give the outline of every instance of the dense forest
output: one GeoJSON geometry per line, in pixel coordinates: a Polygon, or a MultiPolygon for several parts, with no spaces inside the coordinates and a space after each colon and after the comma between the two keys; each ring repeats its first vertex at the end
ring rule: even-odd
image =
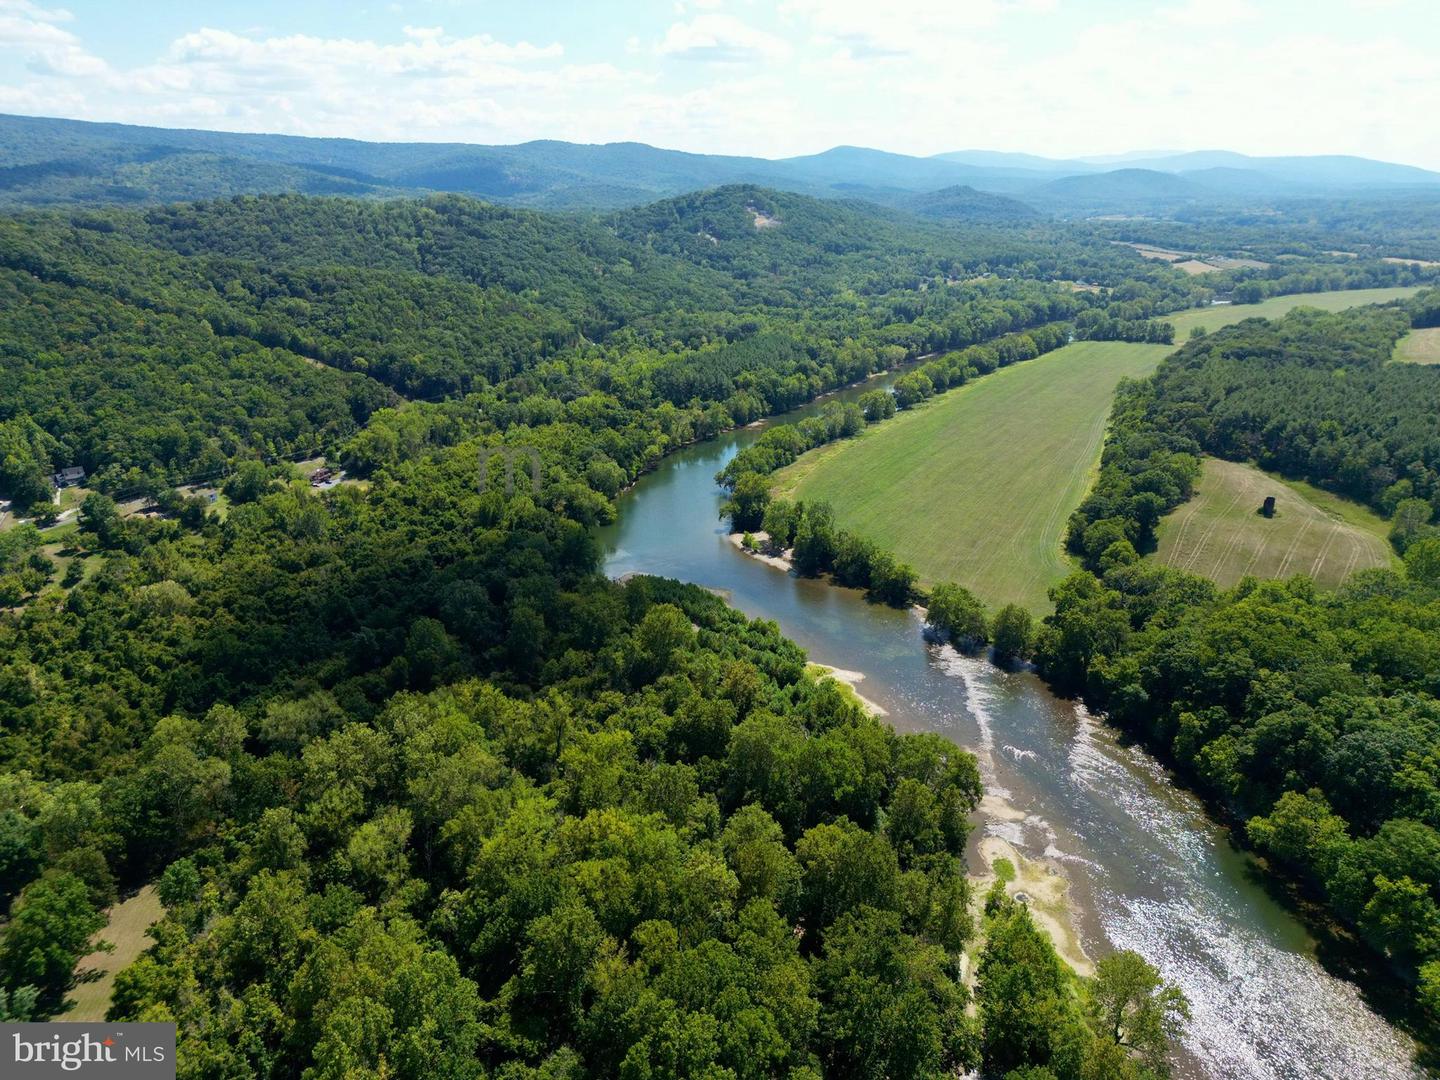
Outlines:
{"type": "MultiPolygon", "coordinates": [[[[1186,1004],[1138,955],[1117,953],[1084,979],[1067,970],[1025,908],[997,890],[981,903],[961,861],[981,786],[974,758],[936,736],[897,736],[832,682],[815,682],[798,648],[699,589],[646,578],[612,583],[599,574],[592,526],[613,516],[613,496],[669,449],[806,399],[948,340],[996,350],[1110,299],[1016,273],[937,283],[806,247],[751,291],[742,277],[584,225],[449,200],[381,205],[277,197],[153,211],[31,217],[3,223],[3,267],[16,300],[4,317],[4,485],[18,506],[48,502],[47,472],[77,462],[92,472],[58,572],[32,523],[1,532],[0,711],[0,1011],[11,1020],[54,1015],[108,903],[148,882],[166,907],[151,950],[118,976],[110,1017],[180,1023],[180,1075],[572,1077],[941,1076],[976,1067],[1054,1077],[1163,1077],[1186,1004]],[[368,482],[320,492],[290,476],[282,455],[324,449],[368,482]],[[522,448],[539,456],[538,484],[522,470],[513,491],[476,483],[482,463],[522,448]],[[175,482],[211,467],[224,474],[224,510],[172,491],[175,482]],[[141,481],[158,512],[126,516],[114,499],[141,481]]],[[[1143,268],[1168,289],[1181,275],[1143,268]]]]}
{"type": "MultiPolygon", "coordinates": [[[[697,587],[601,575],[593,526],[613,519],[616,495],[668,452],[912,359],[920,362],[885,393],[766,436],[731,474],[734,520],[794,549],[796,565],[902,606],[916,597],[909,569],[835,526],[829,508],[761,499],[755,480],[792,456],[992,371],[1086,337],[1168,341],[1165,313],[1208,302],[1240,277],[1195,278],[1081,230],[1040,222],[964,228],[739,185],[599,218],[558,217],[447,197],[379,202],[280,195],[139,210],[46,211],[0,221],[0,497],[38,518],[0,531],[0,1015],[14,1019],[53,1016],[107,904],[150,883],[166,907],[151,950],[117,978],[111,1018],[178,1021],[184,1077],[941,1077],[972,1069],[1035,1080],[1162,1078],[1187,1007],[1136,954],[1106,956],[1086,979],[1066,968],[1026,908],[998,889],[981,898],[962,861],[981,782],[973,757],[936,736],[895,735],[834,682],[814,680],[798,647],[697,587]],[[88,470],[87,489],[54,563],[48,475],[70,465],[88,470]],[[322,453],[365,482],[319,491],[293,477],[285,460],[322,453]],[[539,459],[510,491],[476,481],[518,451],[539,459]],[[174,489],[200,476],[220,483],[223,507],[174,489]],[[155,509],[127,516],[117,503],[140,490],[155,509]]],[[[1427,300],[1350,319],[1309,315],[1217,333],[1186,347],[1148,389],[1128,388],[1096,497],[1079,532],[1118,528],[1090,573],[1067,582],[1046,625],[1008,608],[992,621],[961,591],[934,589],[931,618],[957,643],[1036,657],[1057,685],[1085,693],[1187,764],[1278,861],[1291,864],[1435,1003],[1434,843],[1435,548],[1422,529],[1406,537],[1409,574],[1373,574],[1335,598],[1293,584],[1216,593],[1195,580],[1134,564],[1136,493],[1164,474],[1153,509],[1183,496],[1185,462],[1242,431],[1206,398],[1210,367],[1250,394],[1242,352],[1292,378],[1286,415],[1302,426],[1342,372],[1355,398],[1401,410],[1406,394],[1381,395],[1382,344],[1435,311],[1427,300]],[[1169,462],[1127,482],[1159,401],[1202,400],[1215,430],[1174,427],[1169,462]],[[1314,820],[1333,845],[1322,863],[1299,859],[1294,820],[1314,820]]],[[[1432,439],[1414,408],[1401,441],[1377,440],[1360,403],[1331,437],[1367,468],[1308,474],[1342,489],[1358,474],[1399,512],[1436,495],[1432,439]]]]}
{"type": "MultiPolygon", "coordinates": [[[[1252,319],[1195,339],[1164,361],[1153,377],[1121,386],[1097,483],[1071,521],[1069,544],[1086,566],[1050,592],[1056,609],[1038,624],[1014,604],[992,614],[962,586],[940,582],[924,597],[929,627],[963,651],[992,650],[997,664],[1028,655],[1057,691],[1075,696],[1160,754],[1241,830],[1241,835],[1374,954],[1410,994],[1418,1027],[1440,1023],[1440,533],[1436,481],[1440,455],[1440,369],[1391,362],[1394,344],[1408,329],[1440,323],[1440,293],[1431,290],[1407,302],[1330,314],[1304,308],[1276,321],[1252,319]],[[1393,517],[1392,541],[1404,556],[1404,569],[1362,571],[1336,593],[1323,593],[1307,578],[1264,583],[1249,579],[1224,593],[1203,578],[1141,559],[1160,519],[1190,496],[1205,453],[1246,460],[1371,503],[1393,517]]],[[[719,478],[734,490],[726,509],[736,530],[762,530],[774,551],[790,547],[796,571],[868,590],[873,599],[904,605],[916,599],[913,572],[871,542],[835,528],[829,506],[772,500],[763,477],[811,447],[895,415],[899,384],[886,409],[866,398],[789,427],[774,428],[733,459],[719,478]]]]}
{"type": "MultiPolygon", "coordinates": [[[[735,188],[640,211],[606,225],[494,207],[454,197],[386,204],[277,195],[133,212],[89,211],[0,221],[0,283],[7,309],[0,359],[8,394],[0,405],[0,497],[32,502],[49,472],[82,466],[102,491],[131,493],[215,475],[248,456],[269,461],[340,449],[362,429],[372,437],[349,457],[353,467],[373,470],[397,425],[423,444],[516,424],[546,424],[562,409],[588,409],[592,424],[617,408],[649,429],[642,447],[607,450],[631,478],[666,448],[798,403],[911,356],[962,348],[1066,318],[1091,331],[1135,324],[1143,337],[1156,313],[1204,301],[1211,294],[1187,276],[1107,244],[1014,242],[999,234],[953,232],[798,197],[735,188]],[[704,225],[746,256],[719,260],[687,243],[662,243],[664,220],[684,236],[704,225]],[[757,231],[747,209],[759,199],[784,225],[757,231]],[[1075,292],[1058,283],[1083,277],[1112,282],[1104,292],[1075,292]]],[[[973,352],[963,361],[984,370],[987,354],[973,352]]]]}
{"type": "Polygon", "coordinates": [[[1242,827],[1250,843],[1304,883],[1337,920],[1357,933],[1411,989],[1418,1011],[1433,1025],[1440,1016],[1440,691],[1440,540],[1426,539],[1409,546],[1404,571],[1372,570],[1356,574],[1337,594],[1320,593],[1308,579],[1262,583],[1250,580],[1223,594],[1201,578],[1153,564],[1106,557],[1102,577],[1080,571],[1052,592],[1057,607],[1036,636],[1035,655],[1043,673],[1158,751],[1242,827]]]}

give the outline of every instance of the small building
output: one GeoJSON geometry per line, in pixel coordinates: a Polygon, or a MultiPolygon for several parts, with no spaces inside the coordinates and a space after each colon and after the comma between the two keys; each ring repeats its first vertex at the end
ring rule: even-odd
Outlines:
{"type": "Polygon", "coordinates": [[[55,487],[60,488],[82,484],[86,478],[86,472],[83,467],[75,466],[61,469],[52,475],[52,481],[55,487]]]}
{"type": "Polygon", "coordinates": [[[328,467],[323,466],[312,473],[309,479],[311,486],[319,486],[327,483],[331,481],[335,478],[335,471],[328,467]]]}

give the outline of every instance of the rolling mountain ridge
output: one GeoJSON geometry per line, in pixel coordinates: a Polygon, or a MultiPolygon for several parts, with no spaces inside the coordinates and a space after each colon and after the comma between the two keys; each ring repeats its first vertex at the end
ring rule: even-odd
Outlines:
{"type": "Polygon", "coordinates": [[[727,184],[754,184],[826,198],[860,198],[924,216],[967,220],[1023,220],[1034,210],[1062,216],[1115,212],[1167,213],[1178,208],[1410,188],[1440,192],[1440,173],[1356,157],[1252,157],[1227,151],[1204,151],[1108,164],[973,149],[923,158],[849,145],[784,159],[689,153],[636,143],[580,144],[545,139],[507,146],[451,143],[377,143],[358,140],[157,128],[0,114],[0,208],[85,204],[148,204],[270,192],[388,197],[447,190],[510,205],[563,210],[613,210],[727,184]]]}

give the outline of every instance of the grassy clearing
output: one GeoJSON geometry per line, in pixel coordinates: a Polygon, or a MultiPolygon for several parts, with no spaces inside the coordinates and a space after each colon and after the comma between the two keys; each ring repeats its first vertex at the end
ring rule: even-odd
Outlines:
{"type": "Polygon", "coordinates": [[[1426,365],[1440,364],[1440,327],[1412,331],[1397,343],[1394,359],[1398,361],[1426,365]]]}
{"type": "Polygon", "coordinates": [[[1176,342],[1183,344],[1194,327],[1201,326],[1210,331],[1250,318],[1277,318],[1300,306],[1314,307],[1327,311],[1338,311],[1353,307],[1387,302],[1409,297],[1421,290],[1420,286],[1294,294],[1271,298],[1257,304],[1239,305],[1224,305],[1191,309],[1161,316],[1176,327],[1176,342]]]}
{"type": "Polygon", "coordinates": [[[79,531],[79,524],[73,518],[68,521],[51,527],[41,529],[40,534],[46,544],[62,544],[77,535],[79,531]]]}
{"type": "Polygon", "coordinates": [[[113,906],[107,912],[108,924],[96,937],[115,946],[112,952],[95,952],[81,959],[76,966],[77,976],[86,977],[88,972],[99,975],[79,983],[70,995],[70,1008],[54,1019],[65,1021],[102,1021],[109,1006],[116,974],[135,960],[151,943],[145,932],[164,915],[164,910],[153,886],[146,886],[132,897],[113,906]]]}
{"type": "Polygon", "coordinates": [[[1204,257],[1192,252],[1176,251],[1139,243],[1117,242],[1122,246],[1130,247],[1144,258],[1169,262],[1178,269],[1191,274],[1198,274],[1243,267],[1264,268],[1270,264],[1253,259],[1213,255],[1204,257]]]}
{"type": "Polygon", "coordinates": [[[1323,587],[1335,587],[1356,570],[1388,564],[1394,558],[1386,538],[1388,524],[1364,507],[1307,484],[1284,481],[1249,465],[1208,458],[1195,497],[1167,517],[1159,527],[1156,557],[1167,564],[1200,574],[1228,588],[1247,574],[1268,579],[1306,574],[1323,587]],[[1258,512],[1266,495],[1276,497],[1276,515],[1268,520],[1258,512]]]}
{"type": "Polygon", "coordinates": [[[1190,253],[1176,251],[1140,244],[1125,243],[1121,242],[1123,246],[1130,247],[1144,258],[1161,261],[1174,262],[1191,257],[1190,253]]]}
{"type": "MultiPolygon", "coordinates": [[[[1170,347],[1085,341],[1001,371],[865,432],[860,438],[822,446],[775,475],[772,486],[781,497],[829,500],[841,525],[872,540],[916,568],[923,585],[951,579],[965,585],[990,606],[1018,602],[1038,613],[1049,611],[1047,588],[1072,568],[1061,547],[1065,523],[1093,480],[1115,385],[1120,378],[1148,375],[1170,347]]],[[[1260,304],[1197,309],[1169,316],[1182,343],[1194,325],[1211,330],[1252,317],[1274,318],[1304,304],[1332,311],[1407,297],[1416,287],[1305,294],[1274,298],[1260,304]]],[[[1384,524],[1364,510],[1304,485],[1286,485],[1290,497],[1369,536],[1355,565],[1380,565],[1390,558],[1384,524]]],[[[1321,561],[1320,572],[1328,577],[1346,569],[1350,539],[1341,536],[1321,561]]],[[[1285,572],[1306,570],[1299,546],[1285,572]]],[[[1257,555],[1252,572],[1261,573],[1266,558],[1257,555]]]]}
{"type": "Polygon", "coordinates": [[[840,525],[869,538],[915,567],[922,582],[959,581],[993,607],[1015,601],[1037,612],[1048,610],[1047,588],[1071,569],[1061,547],[1066,520],[1092,481],[1115,386],[1121,378],[1147,375],[1169,351],[1169,346],[1084,341],[997,372],[866,431],[861,437],[821,447],[775,475],[775,490],[783,496],[830,501],[840,525]]]}
{"type": "Polygon", "coordinates": [[[1211,256],[1208,261],[1220,269],[1232,269],[1244,267],[1262,269],[1272,264],[1251,258],[1220,256],[1211,256]]]}

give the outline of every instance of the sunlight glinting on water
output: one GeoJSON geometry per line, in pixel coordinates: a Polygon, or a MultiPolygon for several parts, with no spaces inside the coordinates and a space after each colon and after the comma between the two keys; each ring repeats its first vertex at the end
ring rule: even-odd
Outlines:
{"type": "Polygon", "coordinates": [[[1199,804],[1177,791],[1171,800],[1156,797],[1155,781],[1163,779],[1160,768],[1147,754],[1122,748],[1080,705],[1076,707],[1077,728],[1070,749],[1070,775],[1079,785],[1103,785],[1108,799],[1144,828],[1152,842],[1143,853],[1148,878],[1158,886],[1159,898],[1123,895],[1108,888],[1105,874],[1093,874],[1098,916],[1112,945],[1140,952],[1186,992],[1194,1015],[1185,1042],[1210,1076],[1270,1078],[1351,1078],[1361,1080],[1417,1076],[1407,1040],[1373,1016],[1354,986],[1325,974],[1307,953],[1282,949],[1249,928],[1232,892],[1213,869],[1217,834],[1196,827],[1199,804]],[[1364,1033],[1364,1044],[1342,1036],[1364,1033]]]}
{"type": "Polygon", "coordinates": [[[754,617],[773,619],[818,660],[865,674],[862,693],[883,705],[896,729],[939,731],[977,754],[986,796],[982,830],[1009,842],[1026,857],[1047,859],[1070,879],[1074,922],[1087,952],[1096,959],[1117,948],[1133,948],[1184,989],[1195,1011],[1176,1075],[1263,1080],[1386,1080],[1420,1075],[1411,1062],[1409,1040],[1371,1011],[1354,986],[1329,975],[1319,964],[1299,923],[1247,876],[1244,862],[1193,797],[1176,788],[1156,761],[1141,750],[1119,746],[1112,731],[1077,705],[1054,698],[1034,675],[999,670],[983,659],[924,643],[919,619],[866,603],[858,593],[794,578],[750,559],[717,535],[718,491],[710,478],[756,432],[750,429],[674,455],[622,499],[619,523],[606,531],[608,572],[660,573],[715,589],[754,617]]]}

